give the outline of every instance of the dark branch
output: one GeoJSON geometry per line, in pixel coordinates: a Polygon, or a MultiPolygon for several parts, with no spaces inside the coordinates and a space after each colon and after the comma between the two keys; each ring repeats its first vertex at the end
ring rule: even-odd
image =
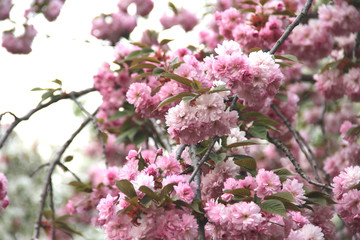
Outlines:
{"type": "MultiPolygon", "coordinates": [[[[49,167],[41,195],[40,208],[38,212],[37,219],[35,224],[34,231],[33,240],[37,238],[39,238],[40,232],[41,222],[43,209],[44,209],[49,186],[51,179],[52,174],[56,166],[60,161],[66,149],[67,149],[74,139],[85,127],[91,120],[91,117],[88,117],[80,126],[71,136],[65,143],[62,147],[58,152],[55,157],[51,162],[49,167]]],[[[93,114],[92,116],[95,116],[99,109],[97,109],[93,114]]]]}
{"type": "Polygon", "coordinates": [[[288,37],[293,30],[301,21],[307,14],[307,13],[311,6],[312,2],[312,0],[307,0],[307,1],[304,7],[300,13],[296,18],[287,28],[283,34],[270,51],[269,53],[273,55],[280,47],[283,43],[288,37]]]}
{"type": "Polygon", "coordinates": [[[8,128],[5,133],[0,139],[0,149],[2,148],[5,142],[15,127],[21,122],[29,119],[33,114],[42,109],[47,107],[52,104],[58,102],[59,100],[71,98],[71,94],[72,95],[77,98],[91,92],[96,91],[96,89],[94,88],[90,88],[85,90],[77,92],[72,92],[68,94],[64,93],[60,95],[55,96],[48,102],[43,104],[39,104],[38,106],[31,110],[24,116],[20,118],[19,118],[14,115],[12,116],[15,116],[15,120],[8,128]]]}
{"type": "Polygon", "coordinates": [[[319,187],[323,188],[327,190],[331,190],[333,188],[332,187],[326,184],[316,182],[311,180],[303,171],[298,163],[295,158],[290,151],[280,140],[273,138],[268,135],[268,140],[273,144],[286,155],[291,162],[295,168],[296,172],[304,179],[309,183],[319,187]]]}

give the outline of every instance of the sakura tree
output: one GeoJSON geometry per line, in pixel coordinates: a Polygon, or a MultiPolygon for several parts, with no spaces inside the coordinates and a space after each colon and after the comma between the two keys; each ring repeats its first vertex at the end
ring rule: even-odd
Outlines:
{"type": "MultiPolygon", "coordinates": [[[[139,39],[133,39],[132,33],[137,29],[137,23],[147,18],[157,6],[152,0],[120,0],[113,13],[101,14],[92,21],[91,34],[114,47],[114,62],[102,64],[94,76],[94,86],[82,91],[64,92],[61,80],[54,80],[58,88],[32,89],[43,92],[41,103],[20,118],[11,112],[2,113],[14,116],[14,122],[5,128],[0,140],[0,149],[5,145],[16,126],[44,108],[66,99],[73,101],[86,116],[85,120],[56,153],[51,161],[39,166],[47,169],[33,230],[32,239],[40,239],[41,235],[50,239],[71,239],[73,235],[84,235],[74,229],[78,223],[100,229],[108,239],[358,239],[360,235],[360,147],[359,143],[360,77],[360,9],[357,1],[304,1],[267,0],[241,1],[220,0],[207,4],[204,16],[198,16],[189,9],[178,7],[172,2],[159,20],[165,30],[178,25],[186,32],[199,31],[199,45],[173,49],[171,45],[174,39],[159,38],[160,33],[147,28],[139,39]],[[91,122],[98,137],[84,153],[104,164],[104,168],[98,165],[88,166],[88,182],[83,181],[65,165],[73,158],[63,154],[75,138],[91,122]],[[73,174],[75,180],[67,184],[74,186],[74,194],[62,207],[55,204],[53,173],[57,166],[73,174]],[[102,98],[102,104],[90,114],[78,98],[91,92],[98,92],[102,98]]],[[[31,50],[31,43],[36,35],[36,26],[24,23],[25,33],[17,37],[10,31],[4,32],[2,46],[13,54],[28,54],[31,50]]],[[[27,19],[42,13],[48,21],[55,21],[65,1],[36,1],[26,12],[27,19]]],[[[4,174],[0,173],[0,211],[11,206],[11,197],[7,193],[7,187],[11,186],[4,174]]],[[[0,1],[0,19],[7,19],[11,10],[11,1],[0,1]]]]}

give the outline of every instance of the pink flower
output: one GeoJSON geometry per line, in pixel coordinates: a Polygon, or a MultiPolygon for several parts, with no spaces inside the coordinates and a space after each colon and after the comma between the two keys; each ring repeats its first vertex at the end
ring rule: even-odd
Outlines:
{"type": "Polygon", "coordinates": [[[195,239],[198,235],[198,225],[196,219],[193,215],[188,214],[184,214],[180,217],[182,218],[181,227],[183,229],[183,233],[179,237],[179,239],[184,240],[190,240],[195,239]]]}
{"type": "Polygon", "coordinates": [[[60,13],[62,7],[64,3],[62,0],[50,0],[49,2],[44,9],[43,12],[44,15],[47,20],[52,21],[56,20],[56,19],[60,13]]]}
{"type": "Polygon", "coordinates": [[[335,69],[333,70],[327,70],[320,74],[318,74],[314,75],[314,79],[316,80],[316,87],[325,97],[327,99],[335,100],[343,97],[344,93],[344,89],[343,82],[340,70],[339,69],[335,69]]]}
{"type": "Polygon", "coordinates": [[[347,168],[343,171],[337,176],[333,179],[333,184],[332,184],[334,188],[333,191],[334,194],[337,199],[341,198],[341,195],[352,188],[353,187],[360,183],[360,166],[352,166],[347,168]]]}
{"type": "Polygon", "coordinates": [[[226,215],[229,224],[232,224],[236,230],[244,231],[248,231],[254,229],[265,220],[263,218],[261,213],[261,209],[258,205],[253,202],[240,202],[229,206],[227,206],[226,215]]]}
{"type": "Polygon", "coordinates": [[[214,199],[210,199],[210,201],[206,202],[204,209],[206,213],[206,215],[210,222],[214,223],[215,224],[221,224],[223,220],[221,219],[223,219],[222,215],[224,214],[225,209],[225,205],[215,202],[215,200],[214,199]]]}
{"type": "Polygon", "coordinates": [[[303,183],[299,183],[297,179],[292,179],[294,180],[287,179],[284,183],[283,181],[283,186],[282,191],[284,192],[288,192],[292,194],[297,204],[304,204],[307,197],[304,196],[305,192],[305,191],[303,188],[303,183]]]}
{"type": "Polygon", "coordinates": [[[190,204],[193,200],[195,196],[195,194],[190,186],[187,182],[185,183],[181,182],[176,186],[174,186],[174,189],[177,195],[179,196],[180,200],[184,201],[190,204]]]}
{"type": "Polygon", "coordinates": [[[280,192],[281,183],[279,178],[276,174],[271,171],[267,171],[264,169],[260,169],[256,177],[257,188],[255,189],[258,196],[262,198],[263,197],[274,194],[275,193],[280,192]]]}
{"type": "Polygon", "coordinates": [[[2,45],[8,52],[16,54],[27,54],[31,52],[31,45],[35,36],[36,36],[37,32],[33,26],[31,25],[26,25],[25,27],[25,31],[23,35],[16,37],[11,32],[5,33],[3,35],[3,41],[2,45]]]}
{"type": "Polygon", "coordinates": [[[296,231],[291,231],[287,239],[288,240],[324,240],[324,235],[322,232],[320,227],[312,225],[313,224],[306,224],[300,229],[296,231]]]}
{"type": "Polygon", "coordinates": [[[111,196],[109,193],[106,198],[102,198],[96,208],[99,212],[99,220],[106,220],[107,222],[111,220],[111,217],[114,212],[115,206],[115,202],[116,198],[111,196]]]}
{"type": "Polygon", "coordinates": [[[360,100],[360,69],[358,68],[351,68],[347,73],[343,75],[344,86],[345,88],[345,94],[353,101],[359,102],[360,100]]]}
{"type": "Polygon", "coordinates": [[[12,1],[10,0],[1,0],[0,3],[0,20],[4,20],[8,18],[9,18],[9,13],[12,7],[12,1]]]}
{"type": "Polygon", "coordinates": [[[347,133],[349,129],[356,126],[357,125],[353,124],[349,121],[344,121],[340,128],[341,135],[343,139],[347,142],[351,144],[352,143],[356,141],[356,135],[352,134],[348,135],[347,133]]]}
{"type": "Polygon", "coordinates": [[[161,169],[164,176],[175,175],[180,173],[181,171],[180,164],[176,159],[175,157],[171,156],[162,156],[158,158],[156,162],[157,167],[161,169]]]}

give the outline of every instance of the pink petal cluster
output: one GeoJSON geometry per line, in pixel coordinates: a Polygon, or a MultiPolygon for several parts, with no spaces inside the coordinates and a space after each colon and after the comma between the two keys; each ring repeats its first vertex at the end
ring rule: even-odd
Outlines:
{"type": "Polygon", "coordinates": [[[12,7],[12,0],[1,0],[0,3],[0,20],[4,20],[8,18],[9,18],[9,14],[12,7]]]}
{"type": "Polygon", "coordinates": [[[0,214],[3,209],[7,208],[10,203],[9,200],[7,193],[7,187],[8,181],[6,177],[3,173],[0,173],[0,214]]]}
{"type": "Polygon", "coordinates": [[[233,41],[224,41],[222,45],[219,45],[215,50],[219,55],[205,58],[204,61],[207,77],[209,79],[213,81],[218,80],[224,81],[229,88],[242,100],[243,100],[245,105],[254,110],[259,110],[265,105],[266,101],[273,98],[278,93],[280,85],[283,81],[284,77],[279,67],[269,53],[260,51],[250,53],[249,58],[241,52],[239,44],[233,41]],[[225,51],[221,49],[233,49],[229,51],[225,51]]]}
{"type": "Polygon", "coordinates": [[[169,127],[168,132],[172,138],[177,139],[183,144],[187,144],[196,143],[214,136],[222,136],[230,133],[230,129],[236,127],[238,114],[234,111],[226,110],[226,106],[223,97],[217,93],[213,93],[211,94],[206,94],[202,95],[196,99],[195,104],[191,105],[184,101],[172,108],[170,108],[166,117],[166,123],[169,127]]]}
{"type": "Polygon", "coordinates": [[[347,168],[343,171],[337,176],[333,179],[334,183],[333,184],[334,188],[333,191],[334,195],[338,202],[338,203],[335,207],[336,211],[339,215],[350,227],[354,232],[360,232],[360,223],[359,219],[360,213],[360,192],[359,188],[360,180],[360,166],[352,166],[347,168]]]}
{"type": "Polygon", "coordinates": [[[297,230],[291,230],[291,231],[289,235],[286,239],[289,240],[309,240],[307,239],[316,240],[323,240],[325,239],[320,227],[310,224],[305,224],[301,229],[297,230]]]}
{"type": "Polygon", "coordinates": [[[332,70],[327,70],[320,74],[318,74],[314,75],[314,79],[316,80],[316,84],[315,85],[319,92],[327,99],[335,100],[343,97],[344,95],[344,87],[342,78],[342,74],[339,69],[336,69],[332,70]]]}
{"type": "Polygon", "coordinates": [[[123,12],[116,12],[118,13],[113,13],[109,15],[102,15],[97,17],[92,21],[92,25],[91,34],[97,38],[105,40],[109,40],[114,46],[118,42],[121,37],[127,37],[133,30],[136,26],[136,18],[127,14],[123,12]]]}
{"type": "Polygon", "coordinates": [[[264,197],[276,193],[280,192],[281,184],[279,176],[275,174],[275,173],[271,171],[267,171],[264,169],[259,169],[258,173],[256,177],[257,188],[255,189],[258,196],[260,197],[264,197]]]}
{"type": "Polygon", "coordinates": [[[27,54],[31,52],[31,45],[37,33],[36,29],[31,25],[25,25],[25,31],[23,35],[17,37],[16,38],[12,32],[4,32],[2,40],[3,40],[2,45],[8,52],[16,54],[27,54]]]}
{"type": "Polygon", "coordinates": [[[324,5],[320,6],[318,12],[320,21],[322,25],[327,31],[331,31],[335,36],[346,35],[353,32],[358,32],[360,29],[360,14],[359,10],[352,5],[349,5],[346,1],[342,1],[340,5],[324,5]]]}
{"type": "Polygon", "coordinates": [[[307,197],[303,195],[305,195],[305,191],[303,188],[304,184],[299,182],[297,181],[299,180],[293,179],[294,180],[287,179],[286,181],[281,184],[283,185],[282,190],[283,192],[287,192],[291,193],[294,198],[296,202],[296,204],[301,205],[305,203],[305,199],[306,201],[307,197]]]}
{"type": "Polygon", "coordinates": [[[141,16],[144,17],[146,16],[152,11],[154,4],[152,0],[121,0],[120,2],[119,0],[118,6],[121,11],[126,12],[128,7],[131,3],[135,3],[136,7],[136,14],[141,16]]]}
{"type": "Polygon", "coordinates": [[[345,93],[351,101],[358,102],[360,102],[360,68],[350,68],[348,72],[343,75],[343,80],[345,91],[345,93]]]}
{"type": "Polygon", "coordinates": [[[52,21],[56,20],[60,13],[62,7],[65,1],[66,0],[50,0],[47,4],[43,9],[43,13],[46,19],[50,21],[52,21]]]}
{"type": "Polygon", "coordinates": [[[160,18],[160,22],[163,26],[165,30],[166,29],[170,28],[175,25],[181,25],[183,29],[187,32],[192,30],[198,23],[198,19],[195,14],[192,13],[186,9],[182,8],[176,13],[172,16],[165,14],[160,18]]]}

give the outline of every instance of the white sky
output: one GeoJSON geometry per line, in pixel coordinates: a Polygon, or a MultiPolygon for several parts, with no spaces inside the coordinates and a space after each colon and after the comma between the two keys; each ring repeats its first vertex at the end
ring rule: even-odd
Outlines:
{"type": "MultiPolygon", "coordinates": [[[[116,5],[119,0],[67,0],[58,19],[54,22],[47,22],[43,16],[36,16],[30,23],[34,25],[38,32],[32,46],[33,51],[28,55],[17,55],[9,54],[4,48],[0,47],[0,113],[10,111],[21,117],[37,105],[41,97],[42,92],[30,92],[33,87],[49,87],[56,86],[48,81],[58,78],[63,81],[64,89],[68,91],[85,89],[93,86],[93,76],[104,61],[112,62],[113,58],[113,49],[90,35],[91,23],[92,19],[101,13],[109,13],[117,11],[116,5]]],[[[55,104],[37,113],[29,120],[18,125],[16,131],[28,147],[34,142],[39,143],[39,149],[46,159],[53,153],[50,146],[63,144],[83,120],[73,115],[73,103],[67,100],[55,104]]],[[[164,10],[170,11],[167,6],[168,1],[162,0],[154,0],[155,6],[147,21],[140,19],[137,26],[142,26],[132,36],[139,37],[144,29],[148,26],[156,30],[161,30],[161,26],[157,20],[161,17],[164,10]]],[[[184,31],[179,27],[174,27],[161,33],[159,39],[167,38],[176,39],[173,44],[184,47],[190,44],[197,45],[197,32],[192,33],[190,37],[184,35],[184,31]]],[[[16,22],[16,26],[20,29],[23,22],[23,12],[30,4],[32,0],[12,0],[15,5],[10,18],[16,22]]],[[[194,12],[203,12],[204,0],[186,1],[174,0],[173,3],[178,7],[183,6],[194,12]]],[[[89,113],[93,110],[102,102],[99,94],[93,93],[86,98],[89,113]]],[[[15,25],[8,20],[0,22],[0,31],[11,29],[15,25]]],[[[88,134],[82,134],[81,141],[86,141],[88,134]]],[[[2,123],[11,121],[11,118],[5,118],[2,123]]]]}

